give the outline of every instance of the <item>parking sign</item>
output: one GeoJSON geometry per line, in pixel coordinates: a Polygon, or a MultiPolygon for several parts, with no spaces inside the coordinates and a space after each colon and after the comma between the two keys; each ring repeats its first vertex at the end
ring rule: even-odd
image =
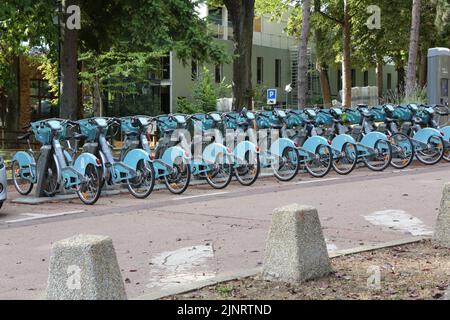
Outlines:
{"type": "Polygon", "coordinates": [[[267,104],[270,105],[275,105],[277,100],[277,89],[268,89],[267,92],[267,104]]]}

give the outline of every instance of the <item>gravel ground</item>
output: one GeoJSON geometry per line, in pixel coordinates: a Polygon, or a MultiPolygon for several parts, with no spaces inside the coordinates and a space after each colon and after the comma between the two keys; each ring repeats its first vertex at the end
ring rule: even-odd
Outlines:
{"type": "Polygon", "coordinates": [[[204,299],[217,300],[228,299],[237,300],[241,299],[270,300],[305,300],[342,299],[346,300],[389,299],[404,299],[408,300],[425,299],[441,299],[450,283],[450,249],[434,247],[428,239],[422,242],[340,257],[332,258],[332,264],[333,272],[330,276],[303,284],[293,285],[264,281],[258,276],[222,283],[195,291],[167,298],[191,300],[204,299]],[[368,280],[372,275],[376,278],[379,269],[380,279],[379,286],[373,283],[369,287],[368,280]]]}

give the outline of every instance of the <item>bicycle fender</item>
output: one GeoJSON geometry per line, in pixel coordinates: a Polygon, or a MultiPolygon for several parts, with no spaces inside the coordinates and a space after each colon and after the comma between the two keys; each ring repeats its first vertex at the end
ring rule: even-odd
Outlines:
{"type": "Polygon", "coordinates": [[[386,135],[380,132],[374,132],[371,132],[364,136],[360,143],[366,147],[375,148],[376,143],[380,140],[389,141],[386,135]]]}
{"type": "Polygon", "coordinates": [[[429,140],[430,137],[435,136],[442,137],[441,133],[437,129],[431,128],[424,128],[420,130],[414,135],[413,139],[425,144],[427,144],[429,140]]]}
{"type": "Polygon", "coordinates": [[[308,151],[311,153],[316,153],[317,147],[320,147],[318,146],[323,145],[328,146],[328,140],[323,137],[319,136],[313,136],[307,139],[302,147],[303,149],[308,151]]]}
{"type": "Polygon", "coordinates": [[[19,151],[13,156],[12,161],[17,161],[20,166],[20,167],[32,165],[36,165],[35,159],[29,154],[28,153],[23,151],[19,151]]]}
{"type": "Polygon", "coordinates": [[[168,148],[165,152],[164,152],[161,160],[166,164],[172,167],[173,167],[175,159],[180,158],[180,157],[185,159],[185,160],[189,161],[189,158],[188,158],[184,149],[180,147],[176,146],[168,148]]]}
{"type": "Polygon", "coordinates": [[[285,138],[281,138],[272,143],[272,144],[270,148],[270,153],[281,157],[283,153],[284,149],[285,149],[288,147],[295,148],[293,149],[298,149],[294,142],[290,139],[285,138]]]}
{"type": "MultiPolygon", "coordinates": [[[[221,144],[217,143],[213,143],[206,146],[206,147],[203,152],[203,161],[207,163],[215,163],[217,158],[217,156],[221,154],[226,155],[231,154],[229,153],[228,148],[221,144]]],[[[229,163],[228,156],[225,160],[225,163],[229,163]]]]}
{"type": "Polygon", "coordinates": [[[248,141],[242,141],[236,146],[233,152],[236,158],[239,160],[243,161],[247,152],[251,152],[254,153],[259,154],[259,150],[256,145],[248,141]]]}
{"type": "Polygon", "coordinates": [[[343,135],[339,135],[333,139],[332,144],[332,148],[339,151],[342,151],[344,144],[349,143],[355,144],[356,146],[356,142],[355,140],[352,136],[345,134],[341,134],[343,135]]]}
{"type": "Polygon", "coordinates": [[[450,126],[446,126],[446,127],[440,129],[440,132],[444,134],[443,138],[444,138],[445,141],[450,142],[450,126]]]}
{"type": "Polygon", "coordinates": [[[123,163],[130,167],[134,169],[136,169],[138,164],[140,160],[143,160],[145,164],[148,161],[150,161],[150,157],[148,153],[145,151],[141,149],[134,149],[129,152],[128,152],[123,161],[123,163]]]}
{"type": "Polygon", "coordinates": [[[96,167],[101,167],[101,165],[97,162],[97,158],[93,155],[89,153],[84,153],[80,154],[75,161],[73,168],[78,172],[84,175],[87,165],[90,164],[94,165],[96,167]]]}

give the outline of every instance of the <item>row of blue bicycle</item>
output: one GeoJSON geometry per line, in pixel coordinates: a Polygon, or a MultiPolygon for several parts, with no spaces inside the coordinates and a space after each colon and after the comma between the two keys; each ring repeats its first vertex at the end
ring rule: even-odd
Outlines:
{"type": "Polygon", "coordinates": [[[324,109],[311,108],[291,110],[278,109],[221,113],[213,112],[206,114],[171,114],[154,117],[146,116],[132,116],[120,118],[98,117],[76,121],[60,119],[50,119],[34,122],[27,127],[28,133],[18,139],[28,142],[29,150],[17,152],[13,157],[11,163],[13,182],[18,192],[23,195],[29,194],[38,182],[45,196],[53,196],[63,189],[75,191],[84,204],[94,204],[99,198],[104,185],[125,185],[134,197],[143,199],[151,194],[156,181],[162,181],[171,193],[180,194],[186,190],[192,178],[203,179],[215,189],[226,188],[234,176],[241,185],[250,186],[257,180],[262,168],[271,169],[275,177],[281,181],[290,181],[301,171],[305,171],[314,177],[323,177],[333,169],[339,174],[346,175],[353,171],[358,163],[364,163],[370,170],[381,171],[391,165],[399,170],[408,167],[415,157],[424,164],[431,165],[443,159],[450,161],[450,127],[439,128],[435,117],[449,115],[448,107],[411,104],[399,106],[388,105],[370,107],[363,105],[347,109],[336,108],[324,109]],[[120,133],[123,139],[120,155],[114,156],[111,140],[120,133]],[[153,151],[148,140],[149,127],[155,125],[157,129],[158,142],[153,151]],[[32,135],[42,146],[39,157],[46,157],[44,161],[38,161],[30,142],[32,135]],[[82,152],[77,152],[82,141],[82,152]]]}

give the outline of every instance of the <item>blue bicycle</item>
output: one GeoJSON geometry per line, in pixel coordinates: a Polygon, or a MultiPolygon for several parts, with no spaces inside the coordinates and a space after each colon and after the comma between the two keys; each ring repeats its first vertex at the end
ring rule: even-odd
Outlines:
{"type": "Polygon", "coordinates": [[[236,178],[239,183],[245,186],[249,186],[256,182],[260,173],[261,168],[260,153],[258,145],[257,147],[256,135],[253,129],[255,119],[255,115],[253,112],[249,111],[244,108],[241,112],[231,112],[223,114],[224,122],[224,126],[226,130],[226,135],[231,134],[231,137],[227,136],[227,146],[230,147],[229,142],[231,142],[233,147],[233,152],[235,159],[234,169],[236,178]]]}
{"type": "MultiPolygon", "coordinates": [[[[147,198],[153,190],[155,182],[155,178],[153,166],[149,155],[146,151],[139,149],[134,149],[127,152],[119,159],[113,157],[112,146],[108,143],[107,138],[108,129],[118,128],[121,124],[120,119],[112,118],[97,117],[78,121],[81,131],[85,137],[86,142],[82,148],[92,154],[97,155],[101,162],[101,175],[102,187],[105,183],[109,185],[126,184],[129,191],[133,196],[139,199],[147,198]]],[[[116,133],[111,133],[112,137],[116,133]]]]}
{"type": "Polygon", "coordinates": [[[20,194],[25,195],[29,194],[34,186],[38,181],[38,176],[43,174],[43,191],[46,196],[54,196],[58,191],[61,185],[67,190],[75,190],[79,198],[84,204],[91,205],[97,202],[101,192],[101,180],[99,174],[100,160],[90,153],[83,153],[76,157],[75,162],[73,159],[76,152],[76,147],[73,149],[71,154],[61,146],[61,141],[72,139],[78,141],[84,136],[76,134],[72,137],[67,136],[70,127],[76,127],[77,123],[69,120],[55,119],[50,119],[31,123],[27,128],[32,131],[18,138],[20,140],[27,140],[29,147],[28,151],[22,151],[18,152],[13,156],[12,163],[12,175],[14,184],[16,189],[20,194]],[[30,138],[33,133],[36,140],[42,144],[41,155],[48,154],[48,159],[44,172],[37,172],[37,166],[34,156],[34,152],[31,147],[30,138]]]}
{"type": "Polygon", "coordinates": [[[234,171],[233,167],[234,161],[234,156],[230,148],[227,148],[223,143],[223,137],[219,127],[222,123],[223,119],[217,111],[205,114],[196,113],[185,117],[187,120],[191,120],[194,128],[193,138],[190,147],[192,155],[190,164],[192,173],[200,179],[205,179],[210,186],[216,189],[222,189],[228,186],[232,179],[234,171]]]}

